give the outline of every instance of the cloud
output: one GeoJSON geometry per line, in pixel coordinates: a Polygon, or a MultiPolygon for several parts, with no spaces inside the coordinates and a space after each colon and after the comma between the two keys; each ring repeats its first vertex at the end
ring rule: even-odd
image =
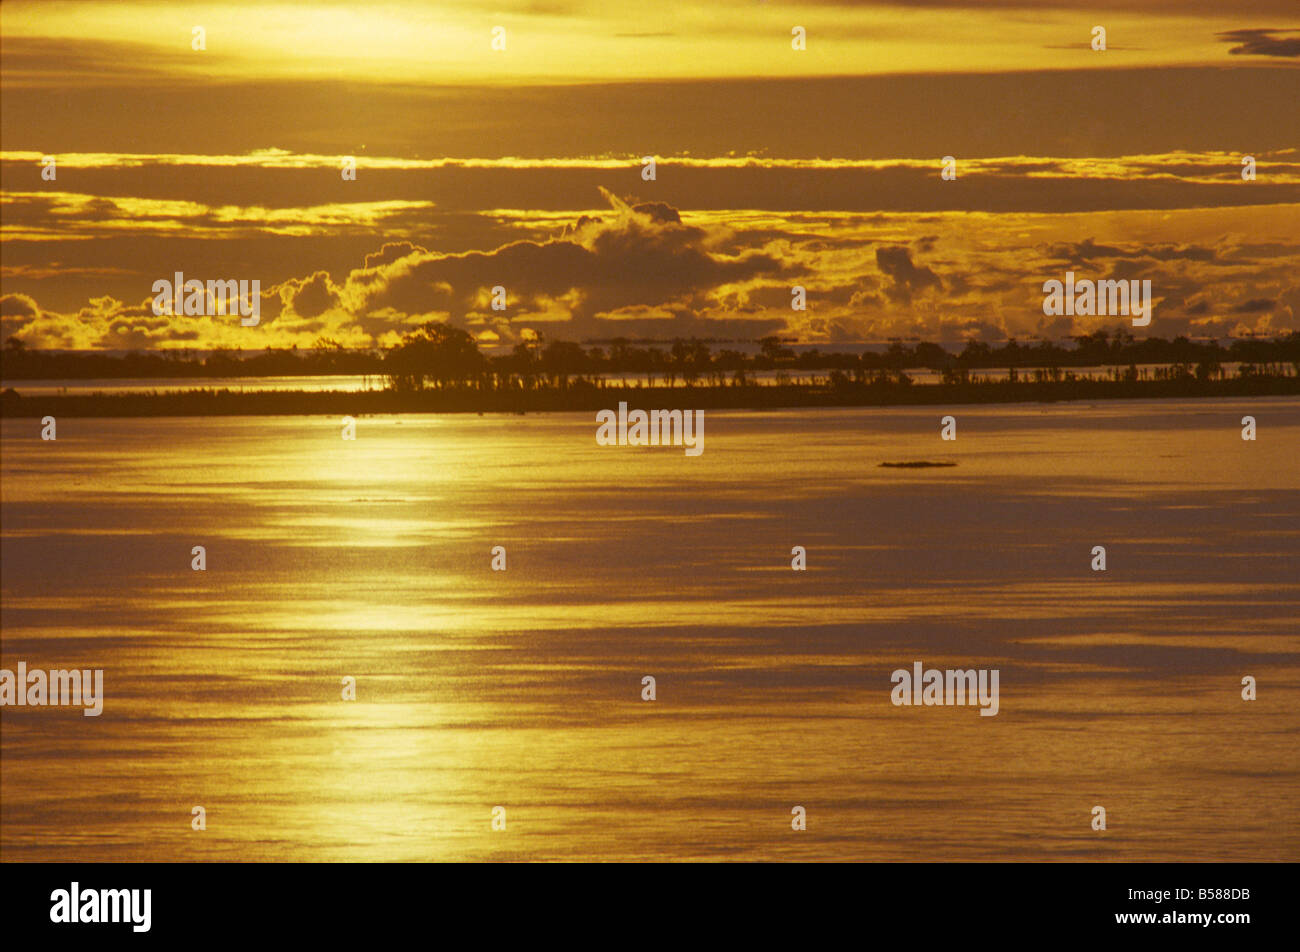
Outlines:
{"type": "Polygon", "coordinates": [[[7,294],[0,297],[0,341],[6,340],[10,337],[18,334],[31,325],[41,312],[35,300],[25,294],[7,294]]]}
{"type": "Polygon", "coordinates": [[[649,202],[632,205],[632,212],[645,215],[652,220],[662,222],[680,224],[682,220],[678,211],[668,204],[661,202],[649,202]]]}
{"type": "Polygon", "coordinates": [[[385,243],[379,252],[365,255],[363,267],[367,269],[375,268],[411,254],[420,253],[427,253],[427,249],[407,241],[385,243]]]}
{"type": "Polygon", "coordinates": [[[327,271],[318,271],[308,278],[297,281],[291,281],[279,287],[281,301],[301,317],[314,318],[339,305],[340,301],[339,289],[334,286],[327,271]]]}
{"type": "Polygon", "coordinates": [[[34,299],[22,294],[7,294],[0,298],[0,317],[33,318],[39,314],[39,309],[34,299]]]}
{"type": "Polygon", "coordinates": [[[1300,57],[1300,35],[1288,37],[1273,35],[1279,33],[1287,33],[1300,34],[1298,30],[1281,30],[1273,29],[1241,29],[1223,32],[1216,34],[1222,41],[1239,44],[1229,50],[1229,55],[1256,55],[1291,58],[1300,57]]]}
{"type": "Polygon", "coordinates": [[[1195,261],[1208,262],[1216,260],[1216,249],[1192,245],[1163,244],[1159,245],[1140,245],[1130,248],[1097,244],[1093,238],[1089,237],[1079,242],[1055,244],[1051,248],[1048,254],[1072,265],[1084,265],[1099,259],[1116,259],[1133,260],[1145,258],[1161,261],[1195,261]]]}
{"type": "Polygon", "coordinates": [[[593,320],[637,309],[667,308],[659,313],[677,314],[696,305],[725,285],[798,273],[799,268],[756,248],[725,255],[714,248],[725,236],[722,231],[684,224],[677,209],[660,202],[632,204],[602,189],[615,215],[608,218],[584,216],[554,239],[514,241],[490,251],[451,253],[416,251],[383,260],[351,273],[339,294],[358,313],[388,309],[412,315],[443,311],[456,320],[501,322],[525,315],[540,319],[570,319],[579,333],[594,328],[593,320]],[[508,309],[502,313],[491,308],[492,288],[504,287],[508,309]]]}
{"type": "MultiPolygon", "coordinates": [[[[483,340],[509,344],[533,333],[550,340],[697,337],[750,339],[776,333],[812,342],[882,341],[896,336],[951,341],[1079,333],[1099,329],[1110,319],[1052,324],[1041,315],[1042,283],[1071,267],[1085,277],[1149,277],[1157,303],[1149,335],[1275,332],[1300,328],[1300,241],[1293,230],[1295,207],[1205,208],[1172,211],[1158,219],[1140,210],[1071,214],[862,213],[680,210],[676,204],[611,194],[601,214],[495,213],[496,227],[454,232],[426,224],[427,238],[394,239],[382,228],[344,238],[268,239],[266,243],[153,238],[144,246],[124,237],[99,248],[77,241],[33,243],[49,265],[181,261],[188,277],[242,276],[250,261],[271,262],[286,273],[263,273],[262,325],[242,328],[237,318],[154,318],[144,295],[154,277],[171,275],[172,266],[134,274],[121,293],[104,293],[116,277],[75,279],[93,293],[66,303],[70,278],[5,278],[4,329],[34,347],[305,347],[323,334],[350,346],[387,346],[423,320],[451,321],[483,340]],[[797,284],[807,289],[807,311],[792,311],[790,288],[797,284]],[[506,288],[507,310],[492,310],[492,287],[506,288]]],[[[11,269],[12,245],[5,243],[5,268],[11,269]]]]}
{"type": "Polygon", "coordinates": [[[894,301],[907,302],[911,300],[913,292],[934,286],[942,287],[942,282],[937,274],[928,267],[918,267],[913,264],[909,250],[904,246],[876,248],[876,262],[881,271],[893,279],[893,283],[885,289],[885,293],[894,301]]]}

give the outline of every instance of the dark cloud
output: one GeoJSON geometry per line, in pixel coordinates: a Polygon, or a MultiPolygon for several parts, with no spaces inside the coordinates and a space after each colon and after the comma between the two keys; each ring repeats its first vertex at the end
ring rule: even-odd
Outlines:
{"type": "Polygon", "coordinates": [[[603,219],[597,216],[581,215],[575,223],[567,224],[562,228],[559,237],[563,238],[573,236],[589,226],[601,223],[603,219]]]}
{"type": "Polygon", "coordinates": [[[34,299],[22,294],[6,294],[0,298],[0,317],[32,318],[38,315],[39,309],[34,299]]]}
{"type": "Polygon", "coordinates": [[[636,204],[631,207],[633,211],[647,216],[655,221],[681,224],[681,218],[678,210],[663,202],[646,202],[636,204]]]}
{"type": "MultiPolygon", "coordinates": [[[[167,50],[151,44],[82,38],[19,36],[6,37],[3,66],[6,82],[29,81],[43,76],[56,75],[67,85],[80,81],[96,84],[126,83],[143,79],[162,82],[168,74],[191,63],[188,34],[183,45],[177,44],[176,50],[167,50]]],[[[211,51],[220,57],[219,50],[211,51]]]]}
{"type": "Polygon", "coordinates": [[[1287,37],[1273,35],[1280,33],[1300,34],[1298,30],[1280,30],[1276,28],[1267,29],[1240,29],[1216,34],[1224,42],[1239,44],[1229,50],[1230,55],[1256,55],[1291,58],[1300,56],[1300,35],[1287,37]]]}
{"type": "Polygon", "coordinates": [[[1165,244],[1161,245],[1139,246],[1129,249],[1116,246],[1098,244],[1091,237],[1078,242],[1055,244],[1049,249],[1048,254],[1067,263],[1080,265],[1100,259],[1122,259],[1131,260],[1144,258],[1159,261],[1193,261],[1208,262],[1216,260],[1216,253],[1214,249],[1193,245],[1165,244]]]}
{"type": "Polygon", "coordinates": [[[5,242],[5,286],[4,330],[37,347],[156,347],[188,342],[203,346],[306,346],[323,334],[352,346],[386,345],[424,319],[449,320],[477,334],[490,331],[507,344],[531,330],[552,339],[711,337],[735,339],[780,333],[810,340],[874,340],[913,336],[936,339],[1024,337],[1040,330],[1042,281],[1060,275],[1069,261],[1086,277],[1150,277],[1158,303],[1151,333],[1167,337],[1176,331],[1203,335],[1217,328],[1268,334],[1297,326],[1300,291],[1295,285],[1300,246],[1286,239],[1285,216],[1275,211],[1276,224],[1260,228],[1254,210],[1206,210],[1170,217],[1170,234],[1183,240],[1148,244],[1128,238],[1145,228],[1143,216],[1118,213],[1080,217],[991,220],[974,230],[969,216],[736,212],[731,215],[683,213],[669,202],[629,203],[609,195],[610,210],[599,215],[573,213],[567,226],[553,215],[521,216],[512,240],[495,241],[491,232],[458,233],[454,244],[435,221],[425,227],[431,238],[394,239],[384,224],[334,245],[309,236],[223,241],[164,236],[98,243],[69,241],[5,242]],[[153,278],[179,270],[196,277],[255,276],[262,269],[262,325],[242,328],[237,319],[155,318],[142,298],[153,278]],[[123,293],[96,292],[53,307],[47,295],[67,294],[70,280],[57,272],[85,247],[100,264],[111,250],[114,264],[168,258],[167,268],[128,274],[123,293]],[[25,245],[56,271],[15,279],[14,245],[25,245]],[[790,290],[795,283],[808,289],[808,311],[792,312],[790,290]],[[490,288],[507,288],[507,311],[490,309],[490,288]]]}
{"type": "MultiPolygon", "coordinates": [[[[339,305],[339,296],[327,272],[318,271],[308,278],[288,283],[288,295],[286,303],[290,304],[297,315],[307,318],[314,318],[339,305]]],[[[367,262],[372,257],[379,256],[367,256],[367,262]]],[[[391,248],[391,245],[386,245],[385,249],[391,248]]]]}
{"type": "Polygon", "coordinates": [[[988,342],[996,342],[1006,339],[1007,333],[1004,327],[976,319],[944,322],[936,336],[940,343],[961,342],[972,340],[988,342]]]}
{"type": "Polygon", "coordinates": [[[723,340],[757,339],[787,330],[786,322],[780,318],[752,319],[731,315],[721,318],[701,316],[688,309],[672,312],[670,317],[649,319],[631,318],[610,319],[598,318],[580,324],[583,329],[582,340],[607,340],[617,337],[663,341],[678,337],[723,340]]]}
{"type": "Polygon", "coordinates": [[[939,276],[928,267],[917,267],[912,261],[910,253],[907,248],[899,246],[876,248],[876,263],[880,270],[892,279],[892,284],[886,288],[886,294],[893,300],[904,302],[910,301],[913,292],[932,286],[943,286],[939,276]]]}
{"type": "Polygon", "coordinates": [[[389,263],[407,255],[415,253],[427,253],[427,249],[407,241],[385,243],[379,251],[365,256],[363,268],[375,268],[381,265],[389,263]]]}
{"type": "Polygon", "coordinates": [[[458,320],[471,313],[492,317],[489,307],[490,288],[505,287],[508,309],[502,316],[562,308],[566,316],[587,320],[626,308],[683,307],[721,285],[762,277],[793,274],[800,270],[754,248],[731,256],[709,250],[710,231],[682,223],[678,210],[659,202],[630,207],[611,197],[617,214],[607,221],[586,216],[560,238],[548,241],[515,241],[493,250],[451,254],[429,253],[407,255],[380,266],[352,273],[347,283],[363,291],[365,311],[391,308],[410,315],[444,311],[458,320]]]}
{"type": "Polygon", "coordinates": [[[23,294],[7,294],[0,297],[0,341],[8,340],[10,336],[20,335],[40,314],[39,308],[35,300],[23,294]]]}

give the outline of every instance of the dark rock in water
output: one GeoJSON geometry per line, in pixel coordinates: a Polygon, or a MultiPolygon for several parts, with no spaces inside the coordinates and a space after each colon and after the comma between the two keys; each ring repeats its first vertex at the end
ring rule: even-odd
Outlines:
{"type": "Polygon", "coordinates": [[[932,461],[887,461],[879,464],[880,467],[899,468],[924,468],[947,467],[954,467],[958,464],[954,462],[932,461]]]}

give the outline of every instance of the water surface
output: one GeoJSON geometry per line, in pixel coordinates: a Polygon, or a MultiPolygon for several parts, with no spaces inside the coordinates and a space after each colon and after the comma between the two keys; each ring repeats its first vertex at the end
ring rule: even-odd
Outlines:
{"type": "Polygon", "coordinates": [[[3,420],[0,637],[3,666],[104,668],[107,699],[98,719],[67,708],[4,708],[0,720],[0,855],[7,860],[460,860],[475,859],[1272,860],[1300,858],[1297,728],[1300,399],[1282,399],[706,413],[705,453],[596,446],[591,414],[362,417],[350,443],[334,417],[59,419],[57,443],[40,441],[38,420],[3,420]],[[916,660],[938,667],[999,668],[1002,709],[893,707],[889,673],[916,660]],[[880,461],[956,461],[954,468],[881,469],[880,461]],[[958,417],[958,441],[939,440],[939,416],[958,417]],[[1107,546],[1108,572],[1089,570],[1093,545],[1107,546]],[[790,808],[807,807],[808,831],[790,831],[790,808]],[[1240,440],[1244,414],[1258,418],[1258,441],[1240,440]],[[808,571],[790,571],[793,545],[807,548],[808,571]],[[1240,699],[1242,676],[1258,678],[1258,701],[1240,699]],[[207,547],[207,572],[190,570],[193,545],[207,547]],[[190,830],[193,805],[207,808],[207,831],[190,830]],[[1096,804],[1107,807],[1108,831],[1089,829],[1096,804]],[[657,678],[657,701],[641,701],[642,676],[657,678]],[[494,805],[507,807],[507,830],[490,831],[494,805]],[[358,700],[341,700],[341,677],[356,677],[358,700]],[[507,548],[507,572],[490,571],[495,545],[507,548]]]}

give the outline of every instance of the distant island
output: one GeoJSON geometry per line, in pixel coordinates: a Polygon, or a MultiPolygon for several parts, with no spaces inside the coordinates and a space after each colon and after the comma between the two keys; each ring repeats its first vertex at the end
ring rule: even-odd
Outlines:
{"type": "Polygon", "coordinates": [[[411,412],[511,412],[596,411],[626,398],[646,407],[720,409],[983,403],[1078,400],[1300,395],[1300,331],[1273,339],[1238,339],[1229,344],[1131,337],[1122,330],[1113,337],[1103,330],[1077,339],[1072,348],[1041,341],[1028,346],[1012,340],[998,347],[972,340],[957,354],[931,342],[893,343],[884,351],[823,352],[813,347],[797,353],[776,338],[764,338],[752,355],[695,340],[676,340],[666,349],[625,340],[587,347],[568,341],[518,343],[509,353],[485,356],[467,331],[430,321],[387,350],[350,349],[324,338],[310,349],[275,349],[250,353],[220,350],[201,356],[179,350],[119,355],[34,350],[12,337],[0,353],[0,377],[6,382],[0,406],[2,416],[167,416],[273,414],[381,414],[411,412]],[[382,382],[382,389],[248,392],[203,386],[204,378],[243,378],[366,375],[382,382]],[[196,385],[176,392],[152,389],[24,395],[21,382],[90,380],[174,379],[196,385]],[[916,383],[916,371],[928,370],[937,382],[916,383]],[[1105,368],[1101,375],[1080,368],[1105,368]]]}
{"type": "Polygon", "coordinates": [[[934,468],[955,467],[958,463],[946,461],[884,461],[879,464],[879,467],[890,468],[905,468],[909,469],[920,468],[934,468]]]}

